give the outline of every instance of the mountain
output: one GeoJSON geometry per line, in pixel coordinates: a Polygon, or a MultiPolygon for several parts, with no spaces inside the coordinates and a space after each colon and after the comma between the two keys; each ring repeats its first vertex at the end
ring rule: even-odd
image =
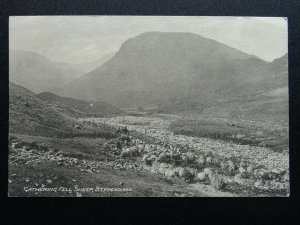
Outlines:
{"type": "Polygon", "coordinates": [[[114,114],[118,114],[125,113],[113,105],[112,105],[102,101],[103,102],[88,102],[79,100],[72,98],[66,97],[62,97],[49,92],[43,92],[37,95],[37,97],[43,101],[54,102],[59,103],[70,107],[84,113],[90,114],[94,114],[99,113],[102,115],[109,114],[109,115],[114,114]]]}
{"type": "Polygon", "coordinates": [[[256,87],[259,91],[243,96],[237,96],[222,103],[216,104],[203,109],[202,113],[212,116],[218,116],[236,118],[246,118],[259,121],[276,120],[276,122],[288,124],[289,115],[289,110],[288,79],[288,58],[286,53],[284,56],[275,60],[269,64],[271,75],[260,80],[260,82],[256,83],[256,87]]]}
{"type": "Polygon", "coordinates": [[[176,110],[202,110],[211,106],[246,98],[261,92],[266,92],[287,87],[287,67],[281,65],[285,58],[269,63],[260,59],[255,56],[247,54],[218,42],[192,33],[156,32],[147,32],[130,39],[125,42],[111,60],[94,70],[62,87],[57,93],[61,95],[74,97],[79,99],[94,100],[101,99],[121,107],[154,106],[160,108],[176,110]]]}
{"type": "Polygon", "coordinates": [[[77,78],[85,72],[75,69],[70,64],[54,62],[42,55],[33,52],[27,51],[11,50],[9,56],[9,78],[11,82],[21,85],[35,92],[40,92],[50,90],[55,87],[65,84],[77,78]]]}

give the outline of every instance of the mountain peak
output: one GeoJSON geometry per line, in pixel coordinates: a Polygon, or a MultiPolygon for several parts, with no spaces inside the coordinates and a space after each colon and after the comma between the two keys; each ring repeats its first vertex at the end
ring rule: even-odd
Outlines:
{"type": "Polygon", "coordinates": [[[123,107],[140,106],[145,106],[155,104],[173,104],[173,102],[180,104],[212,104],[220,99],[228,98],[229,99],[237,95],[253,93],[259,90],[257,83],[263,77],[268,77],[272,74],[269,69],[270,65],[266,62],[254,56],[242,52],[211,39],[192,33],[170,32],[161,32],[153,31],[144,33],[129,39],[125,42],[111,60],[60,90],[60,94],[86,100],[98,100],[100,95],[107,102],[123,107]],[[83,88],[85,91],[78,91],[83,88]]]}

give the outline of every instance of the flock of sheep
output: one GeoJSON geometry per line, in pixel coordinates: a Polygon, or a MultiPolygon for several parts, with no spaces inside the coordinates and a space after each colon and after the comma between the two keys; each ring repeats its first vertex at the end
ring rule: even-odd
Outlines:
{"type": "MultiPolygon", "coordinates": [[[[223,190],[229,180],[228,177],[233,177],[233,181],[241,184],[243,180],[251,179],[257,181],[264,180],[277,182],[275,184],[281,184],[280,181],[286,181],[289,179],[287,173],[275,169],[270,171],[248,162],[235,160],[231,160],[215,155],[211,152],[207,152],[203,153],[194,151],[187,146],[174,146],[166,143],[160,142],[153,144],[147,144],[139,139],[132,139],[132,137],[125,139],[123,134],[123,139],[122,148],[118,151],[114,150],[123,158],[134,158],[138,161],[140,157],[143,164],[143,169],[144,169],[153,173],[160,174],[170,179],[175,178],[183,179],[186,183],[198,182],[206,184],[210,184],[217,190],[223,190]]],[[[257,187],[263,182],[255,182],[257,187]]],[[[279,189],[286,187],[278,185],[279,189]]]]}
{"type": "Polygon", "coordinates": [[[274,189],[279,190],[288,189],[289,175],[287,168],[288,164],[285,157],[278,153],[270,153],[267,149],[257,147],[246,150],[247,146],[240,146],[209,140],[204,139],[199,142],[195,142],[195,138],[178,135],[173,135],[168,129],[169,123],[167,121],[155,118],[133,117],[119,118],[96,118],[92,121],[98,123],[102,123],[118,127],[126,125],[130,131],[135,131],[144,135],[153,137],[156,143],[148,144],[138,139],[126,140],[126,144],[116,152],[123,158],[134,158],[138,161],[140,156],[144,169],[154,173],[160,174],[168,178],[179,178],[189,182],[198,182],[210,184],[218,190],[222,190],[226,185],[226,183],[234,182],[242,185],[260,188],[269,190],[274,189]],[[247,161],[243,158],[249,158],[247,161]]]}

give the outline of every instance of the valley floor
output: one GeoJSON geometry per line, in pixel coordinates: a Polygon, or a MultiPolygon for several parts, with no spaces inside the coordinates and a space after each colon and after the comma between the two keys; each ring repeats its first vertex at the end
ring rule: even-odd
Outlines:
{"type": "Polygon", "coordinates": [[[121,196],[128,197],[148,197],[152,196],[171,197],[230,197],[245,196],[262,197],[279,196],[283,197],[289,195],[289,164],[288,151],[275,151],[267,147],[244,144],[228,140],[176,133],[173,129],[174,122],[178,121],[177,117],[161,115],[159,116],[122,116],[106,118],[86,118],[78,119],[77,123],[83,126],[94,126],[106,124],[113,127],[118,136],[117,138],[85,137],[55,138],[23,135],[11,133],[9,143],[9,196],[50,196],[73,197],[92,197],[96,196],[117,197],[121,196]]]}

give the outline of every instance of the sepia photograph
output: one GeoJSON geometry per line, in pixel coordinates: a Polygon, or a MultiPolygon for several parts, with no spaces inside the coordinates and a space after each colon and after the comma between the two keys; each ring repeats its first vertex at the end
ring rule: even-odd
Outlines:
{"type": "Polygon", "coordinates": [[[9,110],[8,197],[286,197],[290,197],[289,166],[289,99],[288,76],[288,20],[284,17],[156,16],[9,16],[9,110]]]}

